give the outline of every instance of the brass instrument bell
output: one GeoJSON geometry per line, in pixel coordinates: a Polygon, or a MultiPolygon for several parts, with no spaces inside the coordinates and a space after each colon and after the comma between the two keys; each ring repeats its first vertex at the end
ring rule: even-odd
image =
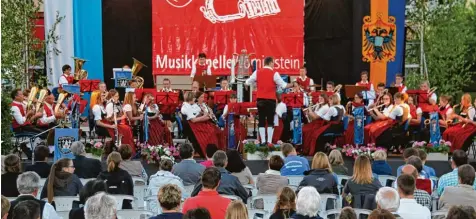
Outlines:
{"type": "Polygon", "coordinates": [[[76,80],[77,81],[86,79],[88,75],[88,72],[82,68],[84,64],[87,60],[76,57],[73,57],[75,67],[74,76],[74,80],[76,80]]]}
{"type": "Polygon", "coordinates": [[[143,77],[137,76],[138,72],[144,67],[148,67],[138,60],[134,58],[133,59],[133,63],[132,70],[133,79],[137,81],[138,85],[138,88],[143,88],[144,82],[144,81],[143,77]]]}
{"type": "Polygon", "coordinates": [[[36,113],[41,112],[42,112],[42,105],[46,96],[48,92],[48,90],[46,89],[42,89],[39,94],[39,95],[36,105],[36,113]]]}
{"type": "Polygon", "coordinates": [[[28,96],[27,101],[27,111],[30,111],[33,104],[33,102],[38,92],[38,87],[34,86],[36,87],[32,87],[28,96]]]}

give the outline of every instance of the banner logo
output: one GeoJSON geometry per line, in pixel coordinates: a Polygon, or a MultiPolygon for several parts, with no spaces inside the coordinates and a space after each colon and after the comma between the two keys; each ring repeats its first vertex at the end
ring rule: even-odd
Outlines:
{"type": "Polygon", "coordinates": [[[214,7],[214,0],[206,0],[205,6],[200,7],[200,10],[203,14],[206,19],[213,23],[223,23],[244,18],[246,17],[250,19],[278,14],[281,10],[278,4],[277,0],[239,0],[238,5],[238,13],[234,14],[226,15],[218,15],[214,7]]]}
{"type": "Polygon", "coordinates": [[[388,22],[384,21],[380,15],[374,23],[369,15],[364,17],[362,44],[363,45],[362,49],[363,61],[370,62],[383,62],[383,63],[395,60],[396,50],[396,31],[395,18],[391,16],[388,17],[388,22]]]}
{"type": "Polygon", "coordinates": [[[188,5],[193,1],[191,0],[165,0],[172,6],[178,8],[182,8],[188,5]]]}

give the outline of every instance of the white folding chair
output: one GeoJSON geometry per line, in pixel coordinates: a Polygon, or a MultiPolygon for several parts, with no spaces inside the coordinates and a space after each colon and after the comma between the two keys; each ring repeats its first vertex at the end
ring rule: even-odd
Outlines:
{"type": "Polygon", "coordinates": [[[77,196],[56,196],[52,198],[54,202],[56,207],[56,211],[69,211],[71,210],[73,205],[73,201],[79,201],[79,197],[77,196]]]}
{"type": "Polygon", "coordinates": [[[256,187],[254,186],[256,185],[248,184],[247,185],[243,185],[243,187],[249,191],[250,193],[251,191],[252,196],[253,196],[257,195],[258,191],[256,187]]]}
{"type": "Polygon", "coordinates": [[[439,197],[435,196],[431,196],[432,200],[432,212],[437,212],[438,210],[438,205],[439,197]]]}
{"type": "Polygon", "coordinates": [[[352,210],[354,210],[358,218],[361,216],[359,215],[367,215],[367,216],[371,214],[372,211],[365,209],[359,209],[355,208],[352,210]]]}
{"type": "MultiPolygon", "coordinates": [[[[254,204],[256,200],[260,200],[260,198],[263,202],[263,210],[270,212],[272,212],[277,201],[277,196],[275,195],[259,195],[251,197],[251,205],[253,205],[254,204]]],[[[254,210],[254,207],[253,208],[254,210]]]]}
{"type": "Polygon", "coordinates": [[[432,217],[442,216],[446,217],[448,213],[448,211],[436,211],[431,213],[431,217],[434,218],[432,217]]]}
{"type": "Polygon", "coordinates": [[[145,210],[150,211],[154,213],[159,214],[161,213],[161,208],[159,204],[157,199],[157,195],[150,195],[152,196],[147,196],[143,199],[145,199],[145,210]]]}
{"type": "Polygon", "coordinates": [[[268,212],[264,210],[258,209],[248,209],[248,218],[251,219],[261,218],[264,219],[268,219],[270,216],[268,212]]]}
{"type": "Polygon", "coordinates": [[[227,195],[221,194],[219,195],[225,198],[231,199],[232,201],[235,200],[241,200],[241,198],[237,196],[233,195],[227,195]]]}
{"type": "Polygon", "coordinates": [[[62,218],[65,219],[69,219],[69,212],[71,211],[56,211],[57,215],[62,218]]]}
{"type": "Polygon", "coordinates": [[[88,182],[92,180],[95,180],[97,178],[91,178],[83,179],[85,178],[80,178],[81,183],[84,185],[88,182]]]}
{"type": "Polygon", "coordinates": [[[294,186],[299,186],[300,182],[302,181],[304,177],[302,176],[287,176],[289,184],[289,185],[294,186]]]}
{"type": "Polygon", "coordinates": [[[188,186],[184,186],[186,194],[185,196],[187,197],[191,197],[191,193],[193,192],[195,186],[194,185],[190,185],[188,186]]]}
{"type": "Polygon", "coordinates": [[[342,209],[334,209],[330,210],[323,212],[322,216],[321,214],[319,215],[323,218],[330,218],[328,217],[334,215],[334,218],[338,218],[340,216],[341,212],[342,209]]]}
{"type": "Polygon", "coordinates": [[[122,210],[123,208],[123,201],[125,200],[129,200],[133,202],[133,207],[134,205],[134,201],[135,201],[133,196],[127,195],[122,195],[114,194],[110,194],[116,199],[117,205],[117,210],[122,210]]]}
{"type": "Polygon", "coordinates": [[[325,211],[326,213],[328,200],[332,200],[333,202],[333,208],[332,208],[328,210],[334,209],[338,209],[337,203],[338,201],[338,195],[333,194],[329,194],[323,193],[324,194],[320,194],[321,199],[320,202],[320,213],[321,217],[325,218],[326,216],[325,211]]]}
{"type": "Polygon", "coordinates": [[[117,213],[118,219],[133,219],[148,218],[155,215],[154,214],[154,213],[149,211],[143,210],[118,210],[117,213]],[[141,216],[146,216],[144,217],[141,216]]]}
{"type": "Polygon", "coordinates": [[[40,184],[37,195],[37,197],[35,198],[40,199],[42,190],[46,182],[47,178],[40,178],[39,184],[40,184]]]}
{"type": "Polygon", "coordinates": [[[395,182],[397,178],[395,176],[387,175],[379,175],[378,178],[382,186],[386,186],[389,179],[390,180],[392,181],[395,182]]]}
{"type": "Polygon", "coordinates": [[[134,191],[134,198],[136,199],[135,206],[138,209],[143,209],[144,207],[144,200],[145,194],[147,187],[146,183],[143,178],[135,177],[133,177],[134,191]]]}

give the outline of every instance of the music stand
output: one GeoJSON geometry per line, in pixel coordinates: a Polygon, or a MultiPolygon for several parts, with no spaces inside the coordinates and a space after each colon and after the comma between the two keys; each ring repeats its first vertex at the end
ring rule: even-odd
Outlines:
{"type": "Polygon", "coordinates": [[[367,88],[365,86],[351,85],[345,85],[344,90],[345,94],[348,99],[353,99],[356,94],[359,93],[364,92],[362,91],[367,91],[367,88]]]}
{"type": "Polygon", "coordinates": [[[291,93],[289,94],[282,94],[282,99],[284,103],[285,103],[287,107],[297,108],[301,108],[303,105],[303,99],[304,101],[303,94],[301,93],[291,93]]]}
{"type": "Polygon", "coordinates": [[[198,82],[199,84],[199,88],[215,88],[216,86],[216,76],[208,75],[195,75],[195,76],[193,79],[193,80],[198,82]]]}
{"type": "Polygon", "coordinates": [[[99,86],[100,80],[79,80],[80,87],[80,91],[83,92],[91,92],[99,89],[99,86]]]}
{"type": "Polygon", "coordinates": [[[157,95],[157,90],[154,88],[145,88],[141,89],[137,88],[135,90],[136,97],[138,100],[142,100],[143,95],[149,93],[153,95],[155,98],[157,95]]]}
{"type": "Polygon", "coordinates": [[[311,91],[310,96],[312,96],[312,100],[313,104],[317,104],[319,100],[319,95],[320,97],[321,93],[325,93],[328,97],[334,94],[334,92],[320,91],[314,91],[316,92],[312,92],[311,91]]]}
{"type": "Polygon", "coordinates": [[[235,91],[231,90],[229,91],[215,91],[214,94],[214,103],[219,105],[222,104],[227,104],[229,103],[229,99],[231,95],[236,93],[235,91]]]}
{"type": "Polygon", "coordinates": [[[161,113],[164,114],[171,114],[175,112],[175,108],[178,106],[179,100],[179,93],[173,92],[157,92],[156,95],[156,103],[159,105],[161,113]]]}

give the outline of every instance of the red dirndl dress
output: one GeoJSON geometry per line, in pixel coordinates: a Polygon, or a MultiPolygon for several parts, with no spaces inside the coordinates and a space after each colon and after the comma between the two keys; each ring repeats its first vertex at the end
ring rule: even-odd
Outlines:
{"type": "MultiPolygon", "coordinates": [[[[239,116],[235,116],[234,121],[235,139],[235,146],[238,146],[240,142],[241,142],[246,139],[247,135],[247,132],[246,127],[241,124],[239,116]]],[[[225,126],[223,133],[226,137],[226,140],[225,145],[228,145],[228,136],[229,138],[228,131],[228,126],[229,125],[225,126]]],[[[242,149],[241,147],[240,149],[242,149]]]]}
{"type": "MultiPolygon", "coordinates": [[[[321,131],[319,131],[324,124],[325,120],[319,119],[320,120],[311,121],[313,122],[304,125],[302,129],[303,137],[303,153],[306,154],[310,155],[314,155],[316,142],[319,136],[325,129],[321,131]]],[[[327,129],[327,126],[323,126],[326,127],[327,129]]]]}
{"type": "MultiPolygon", "coordinates": [[[[463,146],[466,141],[470,138],[476,135],[476,127],[472,124],[468,123],[463,127],[464,123],[460,123],[458,124],[450,127],[446,129],[443,133],[442,137],[443,139],[452,143],[451,150],[452,151],[456,150],[457,149],[462,149],[463,146]]],[[[467,147],[463,149],[467,150],[467,147]]]]}
{"type": "Polygon", "coordinates": [[[206,154],[206,148],[208,144],[213,144],[217,145],[217,147],[223,150],[224,149],[225,141],[226,139],[223,131],[219,129],[216,125],[209,121],[203,122],[198,122],[194,123],[190,121],[188,121],[190,127],[201,149],[203,154],[206,154]]]}
{"type": "MultiPolygon", "coordinates": [[[[129,125],[123,124],[125,123],[124,119],[123,121],[117,125],[119,135],[122,136],[121,143],[122,144],[126,144],[130,146],[133,154],[136,152],[133,138],[132,129],[129,125]]],[[[108,128],[107,130],[110,136],[112,137],[113,141],[115,141],[115,133],[115,129],[112,129],[108,128]]],[[[109,121],[103,120],[104,123],[111,124],[115,124],[109,121]]]]}
{"type": "Polygon", "coordinates": [[[170,130],[166,126],[159,118],[154,118],[156,119],[149,120],[149,134],[148,143],[151,145],[161,145],[165,144],[172,145],[172,138],[170,130]]]}
{"type": "Polygon", "coordinates": [[[390,119],[386,119],[384,120],[380,120],[365,126],[364,129],[364,143],[367,144],[372,143],[376,143],[377,138],[384,132],[388,129],[392,127],[396,122],[395,120],[390,119]]]}

